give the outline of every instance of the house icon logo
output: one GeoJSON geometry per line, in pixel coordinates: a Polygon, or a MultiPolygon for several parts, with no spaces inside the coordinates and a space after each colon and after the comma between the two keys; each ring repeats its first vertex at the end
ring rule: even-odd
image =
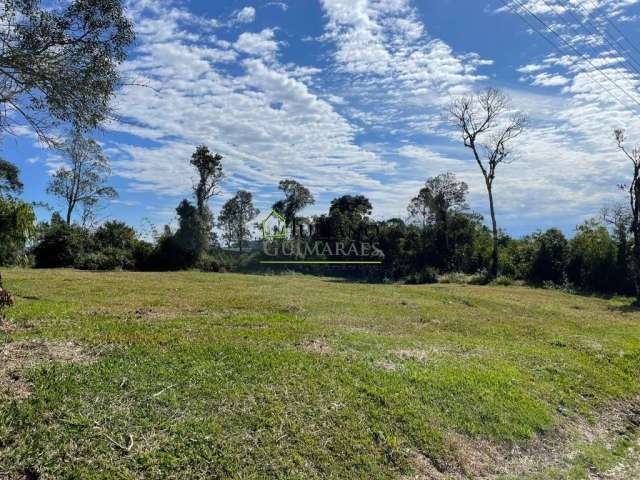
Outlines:
{"type": "Polygon", "coordinates": [[[287,238],[287,226],[285,218],[281,214],[274,210],[272,210],[266,218],[261,223],[261,227],[263,240],[283,239],[287,238]]]}

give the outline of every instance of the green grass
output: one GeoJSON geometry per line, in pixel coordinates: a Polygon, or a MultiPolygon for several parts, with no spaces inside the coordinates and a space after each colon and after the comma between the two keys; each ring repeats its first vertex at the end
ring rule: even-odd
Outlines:
{"type": "MultiPolygon", "coordinates": [[[[572,418],[592,419],[611,402],[632,399],[640,393],[640,313],[628,308],[630,299],[603,299],[521,287],[367,285],[314,277],[184,273],[97,273],[66,270],[9,270],[4,272],[5,283],[17,296],[17,304],[7,313],[17,330],[0,336],[0,343],[35,338],[55,342],[77,342],[87,350],[102,350],[94,362],[47,362],[32,366],[24,374],[34,387],[29,398],[0,400],[0,471],[13,475],[30,470],[49,478],[396,478],[414,474],[414,455],[421,452],[442,470],[465,471],[465,450],[454,439],[526,448],[533,435],[551,435],[572,418]]],[[[609,447],[593,444],[575,447],[579,453],[553,478],[580,478],[588,472],[608,469],[623,457],[631,436],[609,447]]]]}

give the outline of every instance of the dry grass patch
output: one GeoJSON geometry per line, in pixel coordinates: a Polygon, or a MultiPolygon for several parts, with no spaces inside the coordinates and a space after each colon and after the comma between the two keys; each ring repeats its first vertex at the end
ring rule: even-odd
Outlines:
{"type": "Polygon", "coordinates": [[[300,343],[300,347],[305,351],[310,353],[321,354],[327,355],[333,353],[333,348],[325,341],[321,339],[312,339],[306,340],[300,343]]]}
{"type": "Polygon", "coordinates": [[[36,365],[51,362],[86,363],[93,362],[99,353],[87,351],[78,344],[73,342],[53,342],[40,340],[10,342],[0,346],[0,396],[22,399],[32,394],[32,387],[28,381],[23,375],[23,371],[36,365]]]}

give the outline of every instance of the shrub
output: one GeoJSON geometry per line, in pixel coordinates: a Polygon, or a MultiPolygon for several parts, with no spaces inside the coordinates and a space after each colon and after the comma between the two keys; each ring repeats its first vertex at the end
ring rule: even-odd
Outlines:
{"type": "Polygon", "coordinates": [[[498,275],[492,282],[492,284],[502,286],[510,286],[514,285],[514,279],[511,277],[507,275],[498,275]]]}
{"type": "Polygon", "coordinates": [[[211,255],[206,254],[201,257],[197,263],[196,267],[200,270],[204,272],[221,272],[223,269],[220,264],[219,260],[211,255]]]}
{"type": "Polygon", "coordinates": [[[40,268],[50,268],[69,267],[73,266],[78,259],[82,257],[89,244],[90,240],[88,232],[84,229],[75,225],[69,225],[61,219],[58,214],[53,214],[50,224],[44,223],[39,226],[39,240],[33,251],[35,267],[40,268]]]}
{"type": "Polygon", "coordinates": [[[99,252],[94,252],[92,253],[84,254],[75,262],[74,267],[84,270],[112,270],[117,268],[120,266],[118,263],[116,258],[99,252]]]}
{"type": "Polygon", "coordinates": [[[608,292],[620,290],[626,279],[619,279],[617,263],[617,247],[605,227],[591,221],[577,227],[577,233],[569,243],[569,260],[567,268],[567,273],[569,281],[580,289],[595,291],[608,292]]]}
{"type": "Polygon", "coordinates": [[[438,274],[437,270],[431,267],[426,267],[419,272],[411,275],[407,278],[406,283],[409,284],[432,284],[438,282],[438,274]]]}
{"type": "Polygon", "coordinates": [[[493,280],[491,276],[488,271],[484,269],[472,275],[469,279],[468,283],[471,285],[487,285],[493,280]]]}
{"type": "Polygon", "coordinates": [[[449,284],[467,284],[472,276],[470,275],[459,272],[452,272],[450,273],[446,273],[438,277],[438,283],[449,284]]]}

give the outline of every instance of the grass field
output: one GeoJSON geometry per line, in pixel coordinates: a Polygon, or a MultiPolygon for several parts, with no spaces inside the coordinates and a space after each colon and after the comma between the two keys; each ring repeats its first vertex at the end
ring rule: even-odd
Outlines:
{"type": "Polygon", "coordinates": [[[9,320],[0,327],[0,478],[350,478],[639,478],[637,428],[640,423],[640,313],[629,307],[630,299],[605,299],[520,287],[367,285],[315,277],[185,273],[97,273],[66,270],[6,270],[4,283],[16,294],[16,305],[6,312],[9,320]]]}

